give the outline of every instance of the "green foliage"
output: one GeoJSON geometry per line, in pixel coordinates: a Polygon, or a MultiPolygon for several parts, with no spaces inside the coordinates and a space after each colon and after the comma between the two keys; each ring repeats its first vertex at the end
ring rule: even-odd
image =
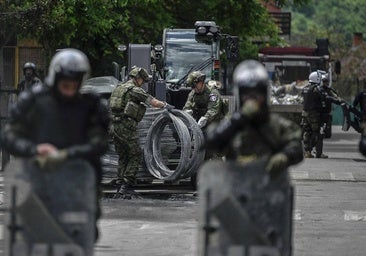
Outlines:
{"type": "Polygon", "coordinates": [[[322,36],[328,36],[333,45],[333,49],[341,47],[345,41],[349,47],[351,44],[351,39],[354,32],[359,32],[366,33],[366,2],[363,0],[336,0],[318,1],[314,0],[309,5],[298,8],[292,8],[293,16],[292,30],[294,39],[302,43],[306,43],[310,39],[322,36]]]}
{"type": "MultiPolygon", "coordinates": [[[[200,20],[214,20],[222,29],[226,33],[239,36],[241,41],[241,52],[243,57],[256,56],[256,47],[251,44],[252,37],[270,39],[271,43],[276,43],[280,40],[277,35],[277,28],[269,17],[260,0],[204,0],[200,1],[182,0],[38,0],[22,0],[1,2],[5,11],[10,14],[0,20],[1,26],[8,26],[16,24],[17,34],[24,38],[28,37],[36,39],[43,45],[50,56],[59,48],[72,47],[78,48],[87,53],[91,60],[95,74],[105,74],[105,70],[111,70],[110,66],[111,60],[123,61],[123,54],[117,51],[117,44],[142,43],[151,43],[155,44],[160,42],[163,29],[169,27],[192,28],[195,21],[200,20]]],[[[283,6],[290,3],[301,4],[308,2],[308,0],[283,0],[277,2],[283,6]]]]}
{"type": "Polygon", "coordinates": [[[366,54],[366,49],[364,45],[358,49],[351,49],[353,33],[358,32],[362,33],[366,36],[366,1],[362,0],[336,0],[318,1],[314,0],[306,6],[300,8],[292,7],[293,14],[292,29],[292,44],[308,46],[314,46],[316,38],[328,38],[330,42],[330,47],[332,58],[342,60],[342,73],[335,84],[336,88],[343,97],[350,98],[362,87],[360,80],[366,81],[362,74],[366,69],[364,62],[366,54]]]}

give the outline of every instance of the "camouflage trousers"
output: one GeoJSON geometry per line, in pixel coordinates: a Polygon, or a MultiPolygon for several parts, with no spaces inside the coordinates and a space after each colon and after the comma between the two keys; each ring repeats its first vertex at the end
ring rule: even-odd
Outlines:
{"type": "Polygon", "coordinates": [[[116,152],[119,156],[118,167],[118,177],[119,183],[123,183],[133,185],[135,181],[136,174],[141,164],[142,158],[142,152],[139,143],[139,138],[137,128],[137,122],[130,119],[128,119],[121,122],[113,123],[113,135],[116,152]]]}
{"type": "MultiPolygon", "coordinates": [[[[323,137],[320,132],[321,125],[320,114],[316,112],[303,112],[302,115],[302,119],[301,124],[303,131],[303,136],[304,150],[307,151],[311,152],[315,146],[317,151],[322,151],[323,137]]],[[[320,154],[323,152],[316,152],[320,154]]]]}

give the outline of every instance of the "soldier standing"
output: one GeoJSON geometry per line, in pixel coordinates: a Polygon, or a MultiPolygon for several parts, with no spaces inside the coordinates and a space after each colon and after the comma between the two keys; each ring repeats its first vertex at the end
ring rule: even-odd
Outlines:
{"type": "Polygon", "coordinates": [[[224,117],[223,108],[223,100],[218,90],[213,86],[206,86],[205,81],[206,75],[199,71],[195,71],[190,73],[187,79],[187,85],[193,89],[189,94],[183,110],[191,114],[198,123],[200,128],[205,128],[211,123],[216,121],[220,121],[224,117]]]}
{"type": "Polygon", "coordinates": [[[24,64],[23,68],[24,80],[21,81],[18,86],[18,91],[21,92],[25,90],[31,90],[31,88],[36,86],[38,85],[42,85],[42,83],[40,79],[36,76],[36,66],[35,64],[31,62],[28,62],[24,64]]]}
{"type": "Polygon", "coordinates": [[[151,77],[144,68],[137,67],[133,67],[129,74],[131,79],[125,83],[118,85],[111,94],[110,105],[112,113],[112,122],[113,126],[112,130],[113,134],[116,151],[119,156],[118,169],[118,174],[116,184],[120,185],[117,191],[116,197],[121,197],[127,199],[138,196],[131,187],[135,184],[136,174],[141,164],[142,158],[142,154],[139,142],[139,138],[137,128],[138,123],[141,121],[146,111],[146,105],[159,108],[168,107],[168,103],[157,100],[142,89],[141,86],[146,82],[150,81],[151,77]]]}
{"type": "MultiPolygon", "coordinates": [[[[312,155],[312,151],[315,146],[319,143],[319,140],[322,140],[321,129],[321,121],[320,114],[322,110],[322,94],[320,86],[321,82],[321,74],[316,71],[309,74],[309,82],[307,86],[305,86],[302,92],[304,100],[303,107],[302,117],[303,139],[305,152],[304,157],[307,158],[314,158],[314,155],[312,155]]],[[[319,158],[324,158],[328,157],[321,152],[317,152],[316,157],[319,158]]]]}
{"type": "MultiPolygon", "coordinates": [[[[106,152],[108,145],[108,131],[109,121],[107,109],[98,96],[93,94],[80,94],[79,91],[83,83],[90,73],[90,64],[84,53],[75,49],[64,49],[56,54],[52,59],[46,81],[47,87],[33,87],[20,94],[18,102],[12,110],[11,117],[2,134],[3,147],[13,155],[21,157],[36,157],[41,166],[55,166],[69,159],[86,159],[94,168],[98,184],[101,179],[101,169],[100,156],[106,152]]],[[[100,216],[100,209],[98,204],[96,215],[97,220],[100,216]]],[[[60,180],[60,182],[71,182],[68,180],[60,180]]]]}
{"type": "Polygon", "coordinates": [[[322,81],[320,88],[321,95],[321,99],[320,118],[320,136],[315,146],[316,156],[318,158],[328,158],[328,156],[323,153],[323,138],[330,138],[331,134],[332,116],[332,103],[328,97],[332,97],[333,101],[342,101],[338,96],[337,92],[333,88],[329,87],[329,77],[327,73],[323,74],[321,79],[322,81]]]}

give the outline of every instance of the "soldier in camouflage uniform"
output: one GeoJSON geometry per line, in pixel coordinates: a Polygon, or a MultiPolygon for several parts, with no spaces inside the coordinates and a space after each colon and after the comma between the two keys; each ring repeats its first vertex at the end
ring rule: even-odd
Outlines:
{"type": "Polygon", "coordinates": [[[332,102],[342,102],[343,100],[339,98],[337,93],[334,89],[329,86],[329,77],[327,73],[323,73],[321,78],[322,82],[320,87],[321,97],[320,119],[320,128],[321,126],[320,137],[316,145],[315,144],[316,158],[328,158],[328,156],[323,153],[323,139],[331,137],[332,113],[332,102]],[[332,100],[328,99],[332,96],[332,100]]]}
{"type": "Polygon", "coordinates": [[[302,117],[303,138],[305,153],[305,158],[313,158],[312,152],[313,148],[317,146],[317,150],[316,155],[317,158],[327,158],[327,156],[322,153],[322,148],[320,151],[320,145],[322,145],[323,137],[321,133],[321,128],[323,123],[321,117],[321,113],[326,111],[328,102],[327,101],[320,85],[322,77],[318,71],[314,71],[309,76],[309,84],[304,87],[302,94],[304,99],[302,117]]]}
{"type": "Polygon", "coordinates": [[[150,81],[151,77],[145,69],[138,67],[133,67],[129,75],[131,79],[125,83],[118,85],[112,93],[110,100],[110,106],[112,113],[112,129],[116,151],[119,156],[118,169],[118,176],[116,182],[120,186],[116,195],[117,197],[121,197],[126,199],[130,199],[136,195],[131,186],[135,183],[135,177],[142,160],[142,153],[139,143],[139,139],[137,127],[138,123],[142,120],[146,110],[146,104],[160,109],[168,105],[164,102],[160,101],[156,99],[143,90],[141,87],[144,83],[150,81]]]}
{"type": "Polygon", "coordinates": [[[234,113],[231,118],[221,122],[216,129],[209,133],[206,144],[208,148],[214,148],[219,151],[226,150],[227,159],[237,161],[244,164],[263,157],[268,157],[267,171],[273,174],[280,172],[289,166],[300,162],[303,158],[303,153],[301,141],[301,129],[294,123],[276,114],[270,113],[267,100],[269,84],[268,76],[266,70],[259,62],[252,60],[241,62],[234,72],[234,79],[235,91],[241,106],[240,112],[234,113]]]}
{"type": "Polygon", "coordinates": [[[204,83],[205,81],[206,75],[199,71],[195,71],[190,73],[187,79],[187,85],[192,87],[192,90],[189,94],[183,110],[191,114],[195,119],[200,127],[201,128],[206,128],[210,124],[216,121],[220,121],[224,117],[223,104],[223,100],[218,90],[213,86],[208,86],[204,83]]]}

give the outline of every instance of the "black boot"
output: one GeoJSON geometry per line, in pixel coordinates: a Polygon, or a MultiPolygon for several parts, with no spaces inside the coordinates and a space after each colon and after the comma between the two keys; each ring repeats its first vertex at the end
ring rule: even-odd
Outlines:
{"type": "Polygon", "coordinates": [[[125,199],[129,200],[134,199],[141,199],[141,197],[138,193],[134,191],[131,185],[126,184],[122,184],[118,189],[116,194],[114,196],[115,199],[125,199]]]}

